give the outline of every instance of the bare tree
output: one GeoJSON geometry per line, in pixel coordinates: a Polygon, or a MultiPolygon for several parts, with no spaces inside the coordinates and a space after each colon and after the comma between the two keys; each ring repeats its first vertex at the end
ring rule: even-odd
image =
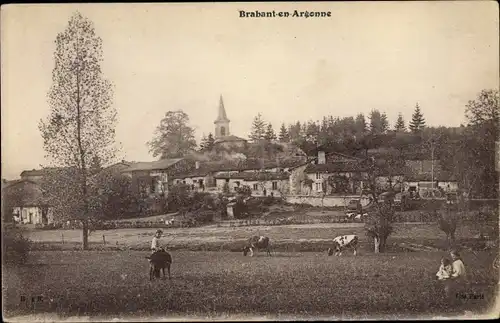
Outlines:
{"type": "MultiPolygon", "coordinates": [[[[51,110],[50,114],[45,121],[41,120],[39,126],[43,138],[46,155],[54,166],[63,166],[74,172],[74,176],[62,176],[71,182],[62,183],[74,193],[74,198],[70,200],[74,217],[82,222],[83,232],[83,249],[88,249],[89,203],[88,181],[91,162],[99,159],[101,165],[106,165],[114,159],[118,149],[115,140],[116,111],[112,106],[112,84],[103,77],[101,65],[103,53],[101,38],[96,35],[92,22],[77,12],[70,18],[67,28],[56,36],[56,49],[54,55],[55,64],[52,74],[53,83],[48,95],[48,100],[51,110]]],[[[46,194],[52,194],[51,190],[46,190],[46,194]]]]}

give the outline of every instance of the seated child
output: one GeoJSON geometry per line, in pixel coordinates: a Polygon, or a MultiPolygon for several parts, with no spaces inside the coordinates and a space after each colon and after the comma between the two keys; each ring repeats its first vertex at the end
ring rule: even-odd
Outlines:
{"type": "Polygon", "coordinates": [[[453,270],[450,260],[446,258],[442,258],[441,263],[439,270],[436,275],[437,276],[439,280],[443,280],[448,279],[452,276],[453,270]]]}
{"type": "Polygon", "coordinates": [[[151,248],[151,252],[153,253],[159,250],[161,246],[160,245],[160,239],[163,233],[162,230],[157,230],[152,240],[151,248]]]}

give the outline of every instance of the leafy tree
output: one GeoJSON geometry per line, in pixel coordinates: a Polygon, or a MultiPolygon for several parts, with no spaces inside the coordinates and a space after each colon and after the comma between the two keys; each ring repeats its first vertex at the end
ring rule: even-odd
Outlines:
{"type": "Polygon", "coordinates": [[[91,180],[91,188],[90,209],[94,219],[116,219],[125,218],[136,215],[136,196],[134,196],[132,188],[132,180],[128,177],[115,170],[105,169],[94,176],[91,180]]]}
{"type": "Polygon", "coordinates": [[[77,200],[69,200],[71,208],[68,214],[81,221],[83,229],[83,249],[88,249],[89,199],[88,188],[89,166],[98,158],[100,164],[105,165],[113,160],[117,151],[115,140],[116,111],[112,106],[112,84],[103,77],[100,64],[102,60],[102,40],[95,32],[92,22],[77,12],[70,18],[67,28],[56,36],[56,49],[54,54],[55,66],[52,73],[52,79],[53,83],[48,94],[50,110],[50,114],[45,121],[41,120],[39,126],[43,141],[43,147],[52,164],[62,166],[70,166],[74,172],[69,190],[74,191],[77,200]]]}
{"type": "Polygon", "coordinates": [[[265,139],[268,141],[276,140],[277,138],[271,123],[268,123],[267,128],[265,133],[264,138],[265,139]]]}
{"type": "Polygon", "coordinates": [[[414,133],[418,132],[424,128],[425,126],[425,120],[423,114],[422,114],[419,106],[417,102],[413,115],[412,113],[412,121],[411,121],[409,126],[410,130],[414,133]]]}
{"type": "Polygon", "coordinates": [[[317,142],[319,134],[320,128],[321,127],[317,124],[311,121],[310,121],[307,123],[305,135],[306,141],[313,143],[317,142]]]}
{"type": "Polygon", "coordinates": [[[215,146],[215,140],[212,134],[210,132],[208,136],[203,136],[203,137],[200,143],[200,149],[198,149],[202,152],[209,152],[213,150],[215,146]]]}
{"type": "Polygon", "coordinates": [[[238,187],[235,189],[236,193],[237,193],[246,197],[252,196],[251,195],[252,191],[250,187],[251,186],[245,185],[240,186],[242,187],[238,187]]]}
{"type": "Polygon", "coordinates": [[[264,139],[265,139],[266,131],[266,124],[262,117],[262,116],[259,112],[258,114],[254,119],[252,123],[251,133],[249,137],[250,139],[254,141],[258,141],[264,139]]]}
{"type": "Polygon", "coordinates": [[[399,113],[398,116],[397,120],[395,124],[395,131],[398,132],[405,132],[406,130],[405,122],[404,121],[403,117],[401,113],[399,113]]]}
{"type": "Polygon", "coordinates": [[[301,138],[301,131],[302,127],[300,122],[298,120],[295,124],[291,125],[290,126],[288,131],[290,140],[290,142],[297,143],[301,138]]]}
{"type": "Polygon", "coordinates": [[[199,151],[201,151],[202,152],[206,150],[207,143],[208,139],[207,136],[203,135],[202,139],[201,139],[199,147],[199,151]]]}
{"type": "Polygon", "coordinates": [[[289,137],[288,131],[284,123],[282,123],[280,130],[279,137],[279,141],[284,143],[289,142],[290,138],[289,137]]]}
{"type": "Polygon", "coordinates": [[[477,194],[484,197],[496,198],[498,193],[498,174],[495,168],[496,159],[495,156],[495,143],[499,137],[499,128],[500,124],[499,117],[500,113],[499,96],[498,90],[483,90],[478,95],[476,99],[469,101],[466,107],[466,116],[469,122],[468,130],[463,133],[468,137],[463,141],[471,143],[463,146],[463,152],[468,158],[469,166],[464,167],[471,176],[477,178],[476,187],[477,194]]]}
{"type": "Polygon", "coordinates": [[[210,132],[207,138],[206,146],[206,150],[208,151],[212,151],[214,149],[215,145],[215,140],[213,134],[210,132]]]}
{"type": "Polygon", "coordinates": [[[194,135],[194,129],[189,126],[189,116],[181,110],[174,111],[168,111],[160,122],[160,124],[155,131],[154,138],[147,143],[154,158],[155,157],[160,156],[161,159],[182,157],[192,151],[196,148],[196,143],[194,135]]]}
{"type": "Polygon", "coordinates": [[[384,133],[387,127],[387,118],[383,116],[383,114],[378,110],[372,110],[370,113],[370,133],[373,134],[380,134],[384,133]]]}
{"type": "Polygon", "coordinates": [[[394,186],[398,183],[397,176],[398,172],[397,169],[401,164],[399,160],[390,158],[377,161],[370,157],[359,164],[361,170],[365,172],[366,176],[367,190],[368,188],[370,199],[373,201],[374,207],[373,211],[369,212],[365,222],[365,230],[367,235],[373,239],[374,245],[374,253],[385,252],[386,243],[388,238],[393,231],[392,223],[395,221],[394,195],[394,186]],[[377,179],[380,175],[384,175],[388,177],[388,181],[389,187],[381,188],[377,179]],[[379,192],[387,190],[386,196],[379,202],[379,192]]]}
{"type": "Polygon", "coordinates": [[[367,130],[367,126],[364,114],[361,113],[357,115],[355,121],[356,129],[356,133],[359,137],[360,136],[365,134],[367,130]]]}

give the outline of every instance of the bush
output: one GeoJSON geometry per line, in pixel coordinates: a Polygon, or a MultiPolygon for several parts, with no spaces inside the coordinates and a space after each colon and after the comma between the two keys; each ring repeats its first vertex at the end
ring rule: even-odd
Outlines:
{"type": "Polygon", "coordinates": [[[498,208],[496,208],[490,205],[484,205],[479,208],[477,221],[478,220],[482,222],[489,221],[490,221],[494,220],[498,218],[498,208]]]}
{"type": "Polygon", "coordinates": [[[211,210],[200,210],[202,211],[196,212],[192,215],[194,219],[195,220],[200,223],[207,223],[213,221],[215,214],[215,212],[211,210]]]}
{"type": "Polygon", "coordinates": [[[247,197],[251,196],[252,192],[251,187],[247,185],[243,185],[243,186],[235,188],[236,193],[243,195],[243,196],[247,197]]]}
{"type": "Polygon", "coordinates": [[[2,252],[3,256],[4,264],[16,265],[20,265],[25,263],[27,259],[29,251],[31,247],[31,241],[23,236],[22,232],[18,229],[14,228],[5,228],[7,229],[2,231],[2,252]]]}
{"type": "Polygon", "coordinates": [[[243,219],[249,216],[248,211],[248,207],[241,198],[237,198],[235,203],[233,207],[233,214],[236,219],[243,219]]]}

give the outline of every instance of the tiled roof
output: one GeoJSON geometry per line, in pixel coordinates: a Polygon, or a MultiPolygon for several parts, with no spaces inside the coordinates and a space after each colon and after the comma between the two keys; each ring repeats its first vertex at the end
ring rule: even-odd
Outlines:
{"type": "Polygon", "coordinates": [[[43,176],[47,174],[47,172],[54,171],[56,171],[68,168],[70,167],[48,167],[46,168],[38,169],[26,170],[22,172],[21,172],[20,176],[22,177],[33,176],[43,176]]]}
{"type": "Polygon", "coordinates": [[[32,206],[39,206],[44,204],[41,190],[39,185],[35,181],[27,180],[15,180],[9,185],[3,188],[6,191],[2,192],[7,200],[12,197],[17,203],[13,206],[23,207],[32,206]]]}
{"type": "Polygon", "coordinates": [[[289,178],[290,174],[286,172],[282,172],[278,173],[274,172],[257,172],[255,173],[237,173],[235,174],[225,173],[214,176],[217,179],[241,179],[247,181],[256,181],[277,180],[285,180],[289,178]]]}
{"type": "Polygon", "coordinates": [[[175,159],[164,159],[156,161],[148,162],[137,162],[131,163],[131,166],[121,171],[124,172],[142,171],[153,170],[160,170],[167,169],[183,159],[184,158],[179,158],[175,159]]]}
{"type": "Polygon", "coordinates": [[[359,172],[365,170],[361,165],[357,163],[345,162],[338,162],[340,163],[317,164],[310,164],[305,168],[305,173],[328,173],[349,172],[359,172]]]}
{"type": "Polygon", "coordinates": [[[188,173],[184,174],[175,174],[170,177],[173,179],[191,178],[194,177],[204,177],[215,171],[208,168],[198,168],[200,169],[196,169],[188,173]]]}

